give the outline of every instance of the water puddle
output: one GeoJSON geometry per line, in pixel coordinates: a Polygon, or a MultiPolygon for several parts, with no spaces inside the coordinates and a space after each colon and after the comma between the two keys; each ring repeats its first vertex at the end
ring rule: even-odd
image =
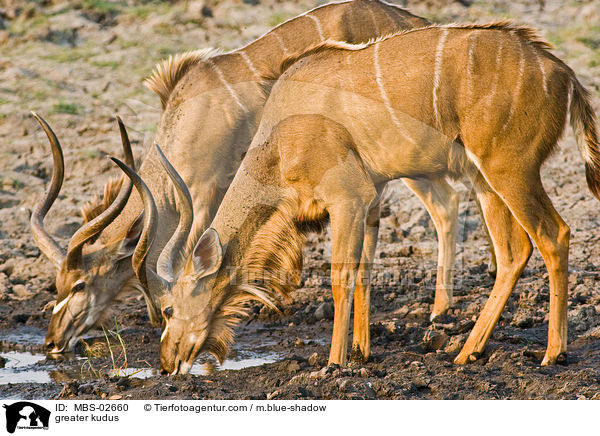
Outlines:
{"type": "Polygon", "coordinates": [[[0,355],[4,360],[4,368],[0,368],[0,384],[17,383],[48,383],[52,382],[48,371],[40,370],[36,368],[37,364],[46,359],[45,355],[36,353],[28,352],[10,351],[1,353],[0,355]]]}
{"type": "MultiPolygon", "coordinates": [[[[275,353],[264,352],[256,350],[247,350],[241,352],[234,350],[227,361],[220,364],[212,357],[199,357],[190,370],[190,374],[201,376],[208,375],[216,371],[233,370],[239,370],[276,362],[282,357],[275,353]]],[[[128,368],[125,370],[119,370],[113,375],[126,376],[142,379],[160,375],[160,371],[156,368],[128,368]]]]}
{"type": "MultiPolygon", "coordinates": [[[[105,376],[130,377],[140,379],[145,379],[160,375],[159,368],[139,368],[131,367],[114,370],[103,368],[92,368],[84,357],[72,355],[62,356],[53,356],[40,352],[43,348],[44,332],[31,329],[22,329],[3,337],[0,347],[0,385],[24,383],[63,383],[75,380],[90,380],[105,376]]],[[[215,371],[230,370],[238,370],[275,362],[282,357],[278,354],[270,352],[267,344],[249,346],[249,344],[237,343],[232,350],[230,358],[221,365],[211,356],[200,357],[191,368],[190,373],[194,375],[208,375],[215,371]]]]}
{"type": "Polygon", "coordinates": [[[215,371],[230,370],[238,370],[276,362],[282,357],[275,353],[270,353],[254,349],[255,350],[246,350],[242,352],[234,350],[227,361],[220,364],[211,357],[197,360],[190,370],[190,374],[197,375],[207,375],[215,371]]]}
{"type": "Polygon", "coordinates": [[[24,326],[9,332],[3,333],[2,338],[2,342],[8,344],[17,344],[23,346],[44,346],[45,330],[38,328],[24,326]]]}

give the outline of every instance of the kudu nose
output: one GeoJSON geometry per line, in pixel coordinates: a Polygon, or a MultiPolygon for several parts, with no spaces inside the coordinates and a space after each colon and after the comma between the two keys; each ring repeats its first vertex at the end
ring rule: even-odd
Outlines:
{"type": "Polygon", "coordinates": [[[171,375],[178,374],[179,372],[180,363],[177,358],[176,361],[172,362],[166,361],[168,360],[162,361],[161,362],[160,367],[160,371],[162,375],[171,375]]]}
{"type": "Polygon", "coordinates": [[[172,371],[172,365],[169,365],[169,362],[161,358],[160,365],[160,374],[163,375],[169,375],[172,371]]]}
{"type": "Polygon", "coordinates": [[[45,343],[46,351],[47,353],[51,355],[59,354],[63,351],[52,341],[48,341],[45,343]]]}
{"type": "Polygon", "coordinates": [[[44,344],[46,348],[48,353],[53,354],[58,354],[63,352],[64,346],[62,346],[52,338],[47,337],[45,340],[44,344]]]}

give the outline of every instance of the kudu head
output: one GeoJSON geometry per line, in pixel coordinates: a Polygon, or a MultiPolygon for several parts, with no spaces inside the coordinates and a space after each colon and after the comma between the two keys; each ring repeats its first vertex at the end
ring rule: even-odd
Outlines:
{"type": "MultiPolygon", "coordinates": [[[[115,288],[121,289],[128,282],[132,288],[140,287],[129,281],[132,277],[130,257],[134,250],[142,229],[142,215],[121,235],[117,235],[107,243],[97,240],[98,235],[113,221],[126,205],[132,190],[132,183],[127,178],[123,183],[116,198],[100,213],[77,230],[70,240],[66,252],[44,228],[42,221],[60,192],[64,176],[64,159],[59,141],[47,122],[38,115],[33,113],[48,137],[51,147],[54,165],[50,186],[43,198],[36,206],[32,214],[30,223],[35,242],[40,249],[55,265],[57,272],[56,282],[57,296],[46,337],[46,345],[51,352],[58,353],[72,349],[82,335],[100,321],[110,300],[115,297],[115,288]]],[[[122,121],[117,117],[126,161],[133,167],[134,161],[128,137],[122,121]]]]}
{"type": "Polygon", "coordinates": [[[213,303],[211,290],[214,284],[214,277],[222,262],[222,249],[216,230],[208,229],[202,236],[184,266],[184,248],[193,223],[193,209],[191,197],[185,184],[157,145],[156,147],[159,159],[176,188],[180,218],[177,229],[159,256],[155,269],[146,265],[146,257],[156,233],[156,207],[151,192],[137,173],[117,159],[113,159],[132,181],[144,201],[144,210],[152,212],[146,215],[143,230],[132,259],[133,267],[141,283],[149,289],[153,295],[160,295],[162,315],[161,356],[161,369],[163,373],[174,374],[188,372],[195,358],[200,351],[210,351],[223,361],[224,353],[217,352],[218,342],[213,343],[209,337],[209,326],[214,323],[215,317],[211,309],[213,303]]]}
{"type": "MultiPolygon", "coordinates": [[[[167,374],[186,374],[190,370],[197,355],[202,352],[210,352],[222,363],[227,353],[227,348],[222,341],[214,337],[211,332],[222,331],[232,336],[229,326],[218,326],[220,322],[228,320],[214,313],[213,308],[221,303],[215,300],[216,274],[220,267],[223,256],[223,250],[217,232],[210,227],[204,233],[196,245],[183,271],[170,286],[170,292],[163,293],[160,300],[163,317],[163,326],[160,344],[161,372],[167,374]]],[[[226,339],[227,344],[234,338],[230,337],[226,339]]]]}

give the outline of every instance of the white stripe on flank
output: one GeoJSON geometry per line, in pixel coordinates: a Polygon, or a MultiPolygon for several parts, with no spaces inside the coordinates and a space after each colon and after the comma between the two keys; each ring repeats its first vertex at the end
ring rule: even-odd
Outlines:
{"type": "Polygon", "coordinates": [[[523,51],[523,47],[521,39],[517,37],[519,43],[518,47],[519,49],[519,73],[515,87],[515,89],[511,103],[509,114],[501,130],[501,133],[507,128],[514,114],[515,107],[518,103],[521,92],[524,77],[525,59],[523,51]]]}
{"type": "Polygon", "coordinates": [[[467,108],[471,108],[472,104],[473,85],[473,81],[474,55],[474,51],[476,40],[480,33],[476,30],[469,35],[468,50],[467,76],[467,89],[466,94],[467,108]]]}
{"type": "Polygon", "coordinates": [[[406,126],[403,125],[398,119],[388,97],[384,87],[379,60],[378,51],[380,44],[374,44],[374,63],[376,75],[376,82],[378,86],[382,99],[387,110],[393,122],[396,126],[401,134],[408,140],[414,143],[415,141],[409,136],[405,130],[406,126]]]}
{"type": "Polygon", "coordinates": [[[219,79],[224,86],[228,91],[238,106],[246,113],[249,112],[231,86],[226,80],[222,71],[216,64],[207,60],[206,62],[214,69],[217,74],[219,79]]]}
{"type": "Polygon", "coordinates": [[[308,14],[305,16],[313,20],[314,22],[320,38],[321,42],[323,42],[326,40],[325,39],[321,25],[321,24],[318,18],[317,17],[310,14],[308,14]]]}
{"type": "Polygon", "coordinates": [[[438,107],[438,96],[440,84],[440,79],[442,68],[443,51],[448,32],[448,28],[443,28],[437,45],[435,57],[434,73],[433,84],[433,108],[438,129],[442,130],[441,120],[438,107]]]}
{"type": "Polygon", "coordinates": [[[542,76],[542,82],[544,93],[547,97],[549,94],[548,95],[547,81],[545,68],[543,64],[543,61],[539,55],[538,51],[536,47],[532,47],[535,56],[539,66],[542,76]]]}
{"type": "Polygon", "coordinates": [[[289,55],[289,52],[282,38],[274,31],[273,31],[269,34],[275,37],[278,42],[278,43],[283,51],[284,55],[287,56],[289,55]]]}
{"type": "Polygon", "coordinates": [[[262,78],[258,71],[256,69],[250,58],[244,50],[237,51],[242,57],[248,66],[248,67],[255,77],[259,80],[263,79],[262,78]]]}
{"type": "Polygon", "coordinates": [[[74,294],[70,294],[70,295],[61,301],[60,303],[56,304],[54,308],[52,313],[55,314],[59,312],[71,298],[73,295],[74,294]]]}
{"type": "MultiPolygon", "coordinates": [[[[490,94],[486,97],[488,108],[491,108],[493,101],[495,95],[497,94],[500,76],[501,57],[503,50],[503,40],[500,40],[496,57],[496,62],[494,78],[491,86],[491,90],[490,94]]],[[[487,112],[490,114],[490,111],[487,112]]]]}

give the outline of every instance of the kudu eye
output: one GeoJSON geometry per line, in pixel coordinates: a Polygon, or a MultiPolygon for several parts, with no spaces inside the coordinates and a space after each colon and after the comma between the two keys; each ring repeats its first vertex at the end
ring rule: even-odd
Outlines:
{"type": "Polygon", "coordinates": [[[164,313],[165,318],[170,318],[173,314],[173,307],[171,306],[167,306],[163,311],[163,315],[164,313]]]}
{"type": "Polygon", "coordinates": [[[82,291],[85,287],[85,282],[81,280],[75,283],[71,290],[71,293],[74,293],[82,291]]]}

